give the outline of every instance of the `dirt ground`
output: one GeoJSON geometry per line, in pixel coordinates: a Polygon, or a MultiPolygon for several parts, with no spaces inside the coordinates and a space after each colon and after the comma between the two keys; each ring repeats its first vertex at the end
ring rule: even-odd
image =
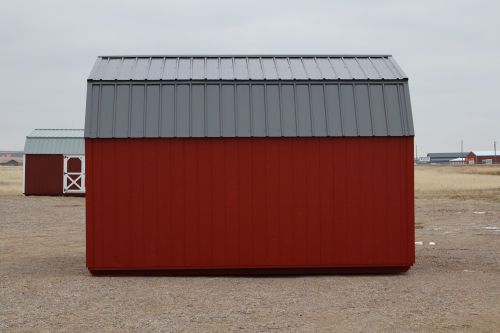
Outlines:
{"type": "Polygon", "coordinates": [[[16,193],[0,196],[0,331],[75,332],[100,331],[154,331],[177,332],[220,331],[266,332],[270,331],[351,332],[496,332],[500,330],[500,187],[500,169],[466,169],[462,167],[416,167],[416,244],[417,263],[408,273],[397,275],[336,275],[281,277],[92,277],[85,268],[84,237],[84,198],[24,197],[16,193]]]}

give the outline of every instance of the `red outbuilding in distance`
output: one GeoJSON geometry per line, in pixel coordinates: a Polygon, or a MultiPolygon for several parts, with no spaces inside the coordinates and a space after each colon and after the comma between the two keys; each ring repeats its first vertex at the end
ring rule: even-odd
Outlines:
{"type": "Polygon", "coordinates": [[[24,162],[23,193],[27,195],[85,195],[85,161],[83,131],[82,129],[35,129],[27,136],[24,151],[24,162]]]}
{"type": "Polygon", "coordinates": [[[469,152],[465,158],[467,164],[500,164],[500,153],[496,153],[498,152],[494,150],[492,151],[475,151],[469,152]]]}
{"type": "Polygon", "coordinates": [[[98,58],[88,81],[85,133],[87,185],[87,267],[94,273],[113,270],[158,270],[200,272],[241,272],[272,271],[285,272],[326,270],[383,271],[406,271],[414,262],[413,126],[407,77],[390,55],[276,56],[104,56],[98,58]]]}

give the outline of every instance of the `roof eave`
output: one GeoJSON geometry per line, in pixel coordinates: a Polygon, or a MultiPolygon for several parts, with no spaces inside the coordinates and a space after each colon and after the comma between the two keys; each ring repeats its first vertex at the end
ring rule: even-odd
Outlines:
{"type": "Polygon", "coordinates": [[[158,54],[156,55],[99,55],[98,58],[226,58],[230,58],[234,57],[241,58],[270,58],[275,57],[298,58],[302,57],[311,58],[317,57],[350,58],[356,57],[365,58],[378,58],[385,57],[383,58],[394,57],[390,54],[209,54],[205,55],[201,54],[196,55],[190,54],[166,54],[162,55],[158,54]]]}
{"type": "Polygon", "coordinates": [[[207,83],[253,83],[258,84],[267,83],[265,84],[282,83],[296,84],[303,83],[321,83],[319,84],[328,83],[377,83],[408,82],[408,77],[402,77],[404,78],[384,79],[320,79],[298,80],[292,80],[284,79],[278,80],[274,79],[272,80],[268,79],[264,80],[251,80],[229,79],[173,79],[175,80],[167,79],[129,79],[125,80],[121,79],[96,79],[88,78],[86,82],[91,83],[99,82],[106,83],[125,83],[138,82],[151,83],[164,82],[172,84],[175,83],[196,83],[200,84],[207,83]]]}

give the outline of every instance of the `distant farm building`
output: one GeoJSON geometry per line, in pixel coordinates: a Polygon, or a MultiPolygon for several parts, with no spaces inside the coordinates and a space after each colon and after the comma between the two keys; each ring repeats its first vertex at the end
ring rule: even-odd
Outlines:
{"type": "Polygon", "coordinates": [[[468,155],[467,154],[466,152],[448,152],[444,153],[428,153],[427,156],[429,159],[429,163],[446,164],[450,163],[450,161],[459,158],[464,158],[468,155]]]}
{"type": "Polygon", "coordinates": [[[468,153],[466,157],[466,160],[468,164],[500,164],[500,154],[499,152],[491,151],[473,151],[469,153],[468,153]]]}
{"type": "Polygon", "coordinates": [[[451,160],[450,161],[449,163],[453,165],[461,165],[465,164],[465,158],[461,157],[460,158],[456,158],[451,160]]]}
{"type": "Polygon", "coordinates": [[[85,164],[83,130],[79,129],[36,129],[27,136],[24,151],[24,181],[23,186],[25,195],[81,195],[85,193],[85,164]]]}
{"type": "Polygon", "coordinates": [[[19,163],[16,165],[22,165],[22,162],[24,154],[22,151],[0,151],[0,165],[6,165],[15,166],[14,163],[15,162],[19,163]]]}
{"type": "Polygon", "coordinates": [[[17,166],[21,165],[21,163],[15,160],[11,159],[11,160],[4,162],[0,163],[0,165],[5,166],[17,166]]]}
{"type": "Polygon", "coordinates": [[[430,163],[430,158],[427,156],[422,156],[415,158],[415,163],[420,164],[425,164],[430,163]]]}

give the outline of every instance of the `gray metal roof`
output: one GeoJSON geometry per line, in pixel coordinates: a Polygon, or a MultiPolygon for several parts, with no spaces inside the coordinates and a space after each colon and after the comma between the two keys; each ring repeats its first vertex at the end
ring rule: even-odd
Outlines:
{"type": "Polygon", "coordinates": [[[414,132],[407,79],[392,58],[388,56],[371,57],[325,56],[308,57],[294,56],[258,57],[254,56],[212,57],[100,57],[90,77],[107,79],[90,79],[88,83],[85,131],[85,137],[93,138],[188,137],[268,137],[353,136],[413,136],[414,132]],[[194,68],[196,59],[203,59],[204,68],[208,69],[208,59],[217,59],[219,75],[210,76],[205,73],[205,80],[199,79],[194,68]],[[127,59],[135,63],[133,67],[136,74],[140,59],[146,59],[148,63],[141,75],[134,74],[132,81],[122,76],[123,64],[127,59]],[[225,58],[231,60],[233,70],[237,68],[237,60],[245,60],[252,80],[233,71],[224,72],[222,62],[225,58]],[[192,69],[177,69],[173,76],[164,76],[167,60],[173,60],[180,68],[184,58],[192,69]],[[374,64],[374,58],[388,68],[382,79],[376,66],[371,73],[358,64],[374,64]],[[326,68],[334,69],[334,61],[341,61],[348,76],[338,77],[339,71],[332,70],[328,76],[326,68]],[[261,65],[263,75],[258,78],[250,67],[251,58],[261,65]],[[286,60],[293,75],[284,76],[279,59],[286,60]],[[291,64],[298,60],[303,69],[302,74],[291,64]],[[112,60],[117,60],[115,70],[108,70],[112,60]],[[150,75],[154,72],[159,73],[160,69],[151,71],[152,67],[161,69],[162,75],[150,75]],[[314,66],[317,66],[316,77],[312,75],[314,66]],[[359,66],[358,73],[354,70],[351,66],[359,66]],[[159,62],[153,66],[153,60],[159,62]],[[272,77],[273,65],[275,71],[272,77]]]}
{"type": "Polygon", "coordinates": [[[102,56],[97,59],[88,80],[383,80],[395,80],[408,78],[390,55],[310,55],[288,56],[283,55],[219,56],[102,56]]]}
{"type": "Polygon", "coordinates": [[[447,152],[443,153],[428,153],[427,156],[431,158],[451,158],[449,159],[455,158],[464,157],[468,155],[468,152],[447,152]]]}
{"type": "Polygon", "coordinates": [[[25,154],[55,154],[78,155],[84,155],[84,137],[83,139],[84,130],[80,129],[36,129],[27,136],[24,151],[25,154]]]}
{"type": "Polygon", "coordinates": [[[84,129],[35,129],[26,137],[31,138],[84,138],[84,129]]]}

